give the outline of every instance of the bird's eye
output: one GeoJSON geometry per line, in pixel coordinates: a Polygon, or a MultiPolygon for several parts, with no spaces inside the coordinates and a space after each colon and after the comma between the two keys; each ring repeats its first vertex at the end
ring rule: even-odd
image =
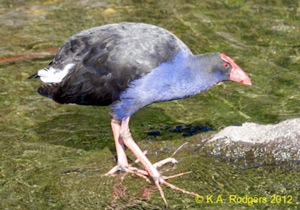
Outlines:
{"type": "Polygon", "coordinates": [[[230,64],[226,62],[226,63],[223,64],[223,66],[226,70],[230,65],[230,64]]]}

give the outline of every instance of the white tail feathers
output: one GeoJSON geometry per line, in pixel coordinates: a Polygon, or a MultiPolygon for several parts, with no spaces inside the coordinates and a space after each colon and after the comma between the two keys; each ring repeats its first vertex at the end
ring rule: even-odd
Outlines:
{"type": "Polygon", "coordinates": [[[72,67],[74,67],[75,64],[71,63],[65,66],[64,69],[54,69],[54,68],[50,66],[49,68],[42,69],[38,71],[38,75],[43,82],[46,83],[57,83],[61,82],[63,78],[67,75],[72,67]]]}

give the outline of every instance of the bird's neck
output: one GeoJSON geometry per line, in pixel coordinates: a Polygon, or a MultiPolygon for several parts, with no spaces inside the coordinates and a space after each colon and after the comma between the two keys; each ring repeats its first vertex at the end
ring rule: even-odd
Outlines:
{"type": "Polygon", "coordinates": [[[130,89],[137,90],[147,96],[147,100],[151,103],[161,101],[166,101],[184,98],[197,94],[204,90],[205,90],[219,82],[218,78],[211,74],[203,67],[206,67],[205,59],[199,59],[199,57],[191,54],[186,54],[179,51],[172,61],[162,64],[148,74],[141,78],[132,82],[130,89]]]}
{"type": "Polygon", "coordinates": [[[153,88],[157,91],[162,94],[162,100],[172,100],[176,99],[185,98],[199,93],[220,82],[218,78],[213,75],[206,69],[204,69],[208,67],[205,57],[200,55],[187,54],[179,52],[174,58],[171,62],[160,65],[158,70],[150,73],[157,74],[155,77],[160,79],[157,83],[157,88],[153,88]]]}

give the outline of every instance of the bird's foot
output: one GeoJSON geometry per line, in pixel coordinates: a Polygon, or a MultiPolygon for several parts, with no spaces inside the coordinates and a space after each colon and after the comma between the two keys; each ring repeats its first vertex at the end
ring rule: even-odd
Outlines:
{"type": "Polygon", "coordinates": [[[177,163],[175,159],[171,157],[153,164],[152,164],[146,156],[138,146],[133,139],[130,132],[128,124],[129,124],[129,117],[127,118],[122,119],[120,131],[120,136],[123,140],[124,144],[135,156],[141,163],[144,167],[145,171],[146,171],[148,176],[152,178],[155,184],[158,189],[163,200],[166,206],[167,206],[167,201],[164,195],[164,193],[162,189],[162,185],[165,185],[175,190],[177,190],[181,192],[195,196],[199,195],[196,193],[184,190],[166,181],[168,179],[169,179],[183,175],[190,172],[183,173],[172,176],[166,177],[162,176],[160,172],[158,171],[158,167],[170,162],[177,163]]]}
{"type": "MultiPolygon", "coordinates": [[[[137,168],[132,166],[133,164],[137,164],[139,161],[137,158],[132,164],[124,165],[119,163],[106,173],[104,176],[114,176],[119,172],[124,172],[123,177],[121,178],[123,178],[128,174],[134,174],[144,179],[149,183],[151,183],[148,177],[149,175],[147,171],[142,169],[137,168]]],[[[179,162],[174,158],[169,157],[169,158],[164,159],[153,164],[153,166],[157,169],[168,163],[176,164],[179,162]]],[[[164,180],[173,178],[181,176],[192,172],[190,171],[188,172],[186,172],[170,176],[163,176],[163,178],[164,180]]],[[[146,155],[147,153],[147,151],[142,152],[146,155]]]]}
{"type": "MultiPolygon", "coordinates": [[[[198,194],[184,190],[166,181],[168,179],[176,178],[177,177],[187,174],[191,173],[193,171],[187,171],[189,172],[185,172],[169,176],[162,176],[159,172],[160,176],[158,178],[152,177],[156,186],[157,187],[164,202],[166,206],[168,205],[161,186],[164,185],[165,185],[171,188],[172,189],[188,194],[196,196],[198,196],[198,194]]],[[[168,163],[176,164],[179,162],[174,158],[171,157],[164,159],[153,164],[154,168],[158,169],[159,168],[168,163]]]]}
{"type": "MultiPolygon", "coordinates": [[[[178,162],[176,159],[172,158],[167,158],[165,159],[160,161],[153,164],[153,168],[156,172],[155,173],[160,175],[157,177],[152,177],[152,179],[157,187],[162,198],[166,206],[167,206],[167,202],[162,189],[162,185],[166,185],[172,189],[188,194],[196,196],[199,196],[196,193],[184,190],[166,181],[167,180],[173,178],[174,178],[187,174],[191,173],[191,171],[181,173],[169,176],[162,176],[160,172],[156,171],[159,170],[157,169],[168,163],[177,164],[178,162]]],[[[128,166],[123,166],[119,164],[115,166],[109,171],[104,175],[107,176],[114,176],[120,171],[124,172],[122,179],[128,174],[134,174],[144,179],[149,183],[151,183],[150,179],[147,177],[151,177],[152,171],[148,173],[146,170],[141,169],[134,167],[132,167],[130,163],[128,166]]],[[[132,163],[137,163],[139,162],[138,158],[137,160],[132,163]]],[[[143,153],[146,154],[146,151],[143,153]]]]}
{"type": "Polygon", "coordinates": [[[188,191],[180,188],[166,181],[168,179],[173,178],[184,175],[185,174],[190,173],[192,172],[184,172],[186,173],[182,173],[171,176],[165,177],[166,176],[161,176],[157,178],[153,178],[155,184],[159,191],[160,195],[164,202],[167,208],[168,204],[163,191],[162,189],[162,185],[165,185],[171,188],[171,189],[179,191],[183,193],[195,196],[198,196],[198,194],[193,192],[188,191]]]}
{"type": "MultiPolygon", "coordinates": [[[[145,179],[149,184],[150,182],[150,181],[148,177],[147,178],[148,174],[145,170],[134,167],[133,168],[131,164],[125,164],[119,163],[115,166],[105,174],[103,175],[108,176],[114,176],[118,172],[120,171],[125,172],[122,178],[123,178],[128,174],[134,174],[140,177],[145,179]]],[[[137,160],[136,160],[132,163],[135,164],[139,162],[138,158],[137,160]]],[[[142,152],[146,155],[147,151],[142,152]]]]}
{"type": "MultiPolygon", "coordinates": [[[[193,171],[187,171],[189,172],[185,172],[169,176],[162,176],[159,172],[159,177],[152,177],[157,188],[158,188],[160,195],[164,202],[167,207],[168,205],[161,186],[164,185],[165,185],[171,188],[172,189],[179,191],[183,193],[188,194],[195,196],[198,196],[198,194],[196,193],[184,190],[166,181],[166,180],[174,178],[187,174],[191,173],[193,171]]],[[[153,164],[154,168],[158,169],[160,167],[167,163],[177,164],[179,162],[175,159],[170,157],[160,161],[153,164]]],[[[154,173],[150,172],[148,172],[152,174],[154,173]]]]}
{"type": "Polygon", "coordinates": [[[123,177],[121,178],[123,178],[128,174],[134,174],[144,179],[149,183],[151,183],[148,177],[148,173],[144,170],[134,167],[130,166],[131,165],[126,166],[116,165],[109,171],[103,176],[114,176],[120,171],[124,172],[123,177]]]}

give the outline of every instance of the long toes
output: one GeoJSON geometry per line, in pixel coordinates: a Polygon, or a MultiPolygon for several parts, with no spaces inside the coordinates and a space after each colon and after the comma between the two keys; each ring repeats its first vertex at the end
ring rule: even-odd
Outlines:
{"type": "Polygon", "coordinates": [[[120,171],[125,172],[125,173],[122,178],[123,180],[127,173],[128,174],[134,174],[144,179],[149,183],[151,183],[150,179],[147,176],[149,175],[147,171],[140,169],[139,169],[135,167],[131,167],[130,165],[125,167],[122,167],[118,165],[115,165],[110,171],[103,175],[106,176],[114,176],[120,171]]]}
{"type": "Polygon", "coordinates": [[[117,165],[115,166],[105,174],[103,175],[106,176],[114,176],[117,172],[121,170],[120,168],[121,167],[117,165]]]}
{"type": "Polygon", "coordinates": [[[164,179],[162,182],[161,180],[161,184],[163,184],[171,188],[172,189],[179,191],[183,193],[188,194],[195,196],[199,196],[197,195],[199,194],[185,190],[182,189],[170,183],[165,181],[164,179]]]}
{"type": "Polygon", "coordinates": [[[160,195],[164,202],[166,207],[168,207],[168,204],[166,199],[164,195],[164,193],[162,189],[160,180],[158,178],[156,181],[155,179],[155,184],[157,187],[159,191],[160,195]]]}
{"type": "Polygon", "coordinates": [[[164,180],[175,178],[186,174],[192,173],[192,171],[187,171],[189,172],[185,172],[173,175],[169,176],[163,176],[164,180]]]}
{"type": "MultiPolygon", "coordinates": [[[[165,185],[171,188],[171,189],[179,191],[183,193],[195,196],[198,196],[198,194],[193,192],[188,191],[180,188],[166,181],[164,177],[160,177],[156,179],[154,179],[155,184],[159,191],[160,195],[164,202],[167,208],[167,205],[168,207],[167,201],[165,197],[164,193],[162,189],[162,185],[165,185]]],[[[187,173],[182,173],[174,176],[172,176],[172,178],[176,176],[178,176],[188,173],[191,173],[189,172],[185,172],[187,173]]]]}
{"type": "MultiPolygon", "coordinates": [[[[122,171],[132,173],[138,174],[146,176],[150,175],[148,174],[149,173],[144,170],[133,167],[130,165],[138,163],[140,161],[137,159],[131,164],[129,164],[125,166],[122,166],[118,164],[115,166],[105,174],[103,175],[106,176],[115,176],[118,171],[122,171]]],[[[144,151],[143,154],[147,155],[147,151],[144,151]]],[[[148,177],[147,179],[149,180],[148,177]]]]}
{"type": "Polygon", "coordinates": [[[168,163],[176,164],[179,162],[175,159],[170,157],[171,158],[167,158],[158,162],[157,162],[152,165],[156,168],[159,168],[164,165],[168,163]]]}
{"type": "Polygon", "coordinates": [[[136,175],[140,177],[145,179],[148,183],[151,183],[150,179],[146,176],[148,176],[148,173],[144,170],[139,169],[134,167],[129,167],[124,171],[127,173],[135,174],[136,175]]]}

